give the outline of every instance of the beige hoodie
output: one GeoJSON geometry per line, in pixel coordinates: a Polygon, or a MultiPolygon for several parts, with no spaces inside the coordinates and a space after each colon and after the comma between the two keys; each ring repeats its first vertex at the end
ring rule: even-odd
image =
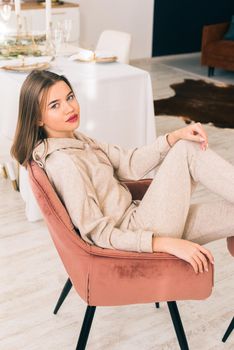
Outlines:
{"type": "Polygon", "coordinates": [[[100,247],[142,252],[152,252],[152,237],[155,232],[138,229],[133,231],[128,229],[129,219],[139,203],[133,201],[130,192],[120,181],[128,179],[137,180],[143,177],[161,162],[170,148],[164,136],[159,136],[153,144],[129,150],[124,150],[117,146],[98,142],[82,134],[77,132],[76,139],[68,138],[48,138],[45,143],[40,143],[33,152],[33,158],[46,172],[51,182],[67,210],[75,227],[79,229],[82,238],[90,244],[95,244],[100,247]]]}

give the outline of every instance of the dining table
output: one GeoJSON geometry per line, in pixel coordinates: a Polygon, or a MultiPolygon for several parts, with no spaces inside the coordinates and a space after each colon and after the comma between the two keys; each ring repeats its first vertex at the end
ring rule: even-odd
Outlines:
{"type": "MultiPolygon", "coordinates": [[[[57,56],[50,64],[49,70],[67,77],[73,88],[80,105],[80,112],[81,120],[79,130],[89,136],[98,140],[113,144],[117,144],[124,148],[135,148],[154,142],[156,135],[151,79],[148,72],[130,65],[124,64],[117,62],[83,62],[76,60],[71,60],[69,57],[57,56]]],[[[0,69],[0,103],[1,107],[0,124],[0,148],[6,139],[11,143],[14,137],[17,121],[20,90],[23,83],[29,72],[22,72],[0,69]]],[[[29,185],[28,175],[26,169],[20,166],[19,175],[19,187],[21,195],[25,202],[25,210],[26,216],[29,221],[35,221],[41,219],[42,217],[29,185]]],[[[10,153],[8,149],[9,155],[10,160],[10,153]]]]}

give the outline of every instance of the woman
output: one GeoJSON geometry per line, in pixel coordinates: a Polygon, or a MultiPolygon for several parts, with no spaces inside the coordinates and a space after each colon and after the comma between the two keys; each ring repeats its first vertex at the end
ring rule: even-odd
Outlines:
{"type": "Polygon", "coordinates": [[[159,136],[153,144],[130,150],[124,150],[119,147],[98,142],[76,131],[80,122],[80,108],[70,84],[65,77],[46,71],[33,71],[26,79],[21,90],[18,123],[11,154],[24,166],[33,158],[46,172],[50,180],[67,209],[71,219],[85,241],[106,248],[148,252],[168,252],[190,263],[197,274],[208,270],[208,262],[215,263],[211,252],[200,245],[210,241],[234,235],[234,167],[209,149],[206,134],[200,123],[193,124],[163,136],[159,136]],[[142,201],[133,201],[130,193],[120,180],[141,178],[157,166],[156,175],[142,201]],[[198,181],[223,199],[216,202],[190,205],[191,195],[198,181]]]}

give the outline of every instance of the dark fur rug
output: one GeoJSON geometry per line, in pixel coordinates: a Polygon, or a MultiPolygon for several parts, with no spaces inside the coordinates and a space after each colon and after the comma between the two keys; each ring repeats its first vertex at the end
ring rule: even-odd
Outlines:
{"type": "Polygon", "coordinates": [[[227,128],[234,128],[234,85],[222,84],[216,84],[200,80],[185,79],[182,83],[172,84],[171,87],[175,92],[175,96],[166,99],[156,100],[154,102],[154,106],[155,116],[160,115],[181,116],[187,124],[192,121],[204,123],[211,123],[218,127],[227,128]]]}

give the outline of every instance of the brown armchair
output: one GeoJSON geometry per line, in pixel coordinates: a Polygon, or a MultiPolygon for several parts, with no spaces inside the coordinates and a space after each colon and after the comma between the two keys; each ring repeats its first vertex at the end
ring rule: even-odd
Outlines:
{"type": "MultiPolygon", "coordinates": [[[[163,253],[142,253],[105,249],[86,243],[75,229],[65,208],[62,204],[44,172],[36,163],[32,162],[28,167],[30,181],[32,189],[40,207],[57,250],[65,267],[69,277],[65,285],[54,312],[56,314],[73,285],[82,299],[88,304],[76,349],[81,350],[85,349],[94,314],[97,306],[110,306],[157,302],[166,301],[169,309],[181,350],[189,349],[175,300],[204,299],[211,295],[213,283],[213,266],[209,263],[209,272],[205,274],[195,274],[190,264],[174,256],[163,253]]],[[[134,199],[141,199],[151,180],[142,180],[135,182],[130,181],[126,183],[134,195],[134,199]]]]}
{"type": "Polygon", "coordinates": [[[208,66],[208,76],[213,76],[215,68],[221,68],[227,70],[234,70],[234,41],[230,40],[223,40],[224,35],[227,31],[229,26],[229,22],[224,23],[208,25],[203,27],[202,39],[201,56],[201,64],[207,66],[208,66]]]}

